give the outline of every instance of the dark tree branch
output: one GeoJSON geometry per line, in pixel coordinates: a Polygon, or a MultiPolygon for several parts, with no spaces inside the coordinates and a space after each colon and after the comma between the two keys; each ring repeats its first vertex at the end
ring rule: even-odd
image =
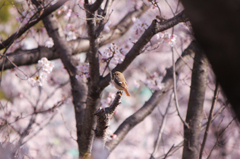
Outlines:
{"type": "MultiPolygon", "coordinates": [[[[55,59],[60,57],[58,55],[53,48],[49,48],[40,46],[41,47],[35,48],[37,49],[27,50],[21,50],[19,49],[12,53],[9,53],[5,56],[7,56],[9,60],[5,60],[4,66],[4,70],[10,69],[16,67],[11,63],[13,63],[18,66],[29,65],[39,62],[37,61],[44,57],[47,57],[48,61],[49,60],[55,59]]],[[[3,59],[0,59],[0,69],[2,69],[3,61],[3,59]]]]}
{"type": "MultiPolygon", "coordinates": [[[[188,20],[185,15],[183,10],[182,12],[177,15],[174,17],[166,21],[162,22],[157,22],[157,20],[153,20],[152,24],[148,27],[143,34],[139,39],[134,45],[125,57],[124,61],[120,64],[119,64],[113,69],[113,73],[115,71],[118,71],[123,72],[130,64],[140,53],[141,51],[144,47],[150,40],[154,35],[160,32],[170,28],[176,25],[181,22],[185,22],[188,20]]],[[[106,87],[109,83],[111,79],[110,77],[110,73],[107,75],[101,80],[100,85],[100,86],[102,89],[106,87]]]]}
{"type": "Polygon", "coordinates": [[[16,32],[13,34],[7,39],[1,43],[0,44],[0,50],[4,49],[5,48],[11,44],[14,40],[18,38],[30,28],[36,24],[41,20],[47,16],[49,15],[60,7],[66,2],[69,0],[59,0],[58,2],[51,6],[45,9],[44,9],[42,13],[40,12],[39,11],[40,16],[36,19],[31,21],[22,27],[16,32]]]}
{"type": "MultiPolygon", "coordinates": [[[[172,67],[168,69],[167,68],[167,72],[162,81],[162,83],[166,86],[161,90],[155,91],[149,100],[135,113],[126,119],[118,128],[118,129],[113,133],[117,135],[117,138],[109,142],[107,142],[106,146],[107,146],[110,152],[121,142],[129,131],[148,116],[163,98],[167,91],[171,89],[173,84],[172,71],[172,67]]],[[[182,57],[177,60],[175,64],[176,66],[176,73],[180,73],[181,70],[185,64],[191,57],[191,55],[199,49],[194,40],[182,54],[182,57]]]]}
{"type": "Polygon", "coordinates": [[[96,33],[97,35],[95,36],[99,37],[99,36],[102,32],[106,23],[107,23],[111,14],[110,13],[110,8],[112,4],[113,0],[106,0],[104,9],[99,8],[98,10],[98,14],[102,15],[104,18],[105,19],[100,20],[100,21],[97,25],[96,33]]]}
{"type": "Polygon", "coordinates": [[[56,51],[61,59],[65,68],[68,72],[70,79],[72,91],[72,95],[75,112],[76,123],[77,135],[77,141],[80,149],[81,142],[80,140],[81,130],[81,126],[83,122],[83,117],[84,111],[86,107],[87,88],[86,85],[78,81],[75,77],[77,75],[77,71],[75,66],[77,65],[77,61],[72,57],[72,51],[67,42],[64,36],[61,36],[59,25],[56,18],[53,13],[51,15],[43,19],[43,22],[49,36],[53,39],[54,43],[54,47],[56,51]]]}
{"type": "MultiPolygon", "coordinates": [[[[88,89],[87,102],[87,106],[84,113],[83,123],[82,128],[83,132],[82,130],[80,137],[80,142],[79,149],[80,157],[87,157],[91,150],[94,137],[93,129],[94,130],[95,129],[96,121],[94,114],[100,104],[100,97],[101,91],[99,87],[100,74],[99,69],[99,52],[98,54],[99,42],[98,38],[96,35],[96,25],[95,12],[94,14],[95,9],[91,11],[91,5],[88,4],[87,0],[86,0],[84,6],[86,10],[88,33],[89,41],[90,45],[88,53],[89,65],[89,71],[90,77],[88,81],[88,89]]],[[[102,2],[103,1],[99,0],[94,3],[102,2]]],[[[97,7],[101,6],[96,4],[97,7]]]]}
{"type": "Polygon", "coordinates": [[[107,130],[110,124],[110,120],[112,117],[117,107],[121,102],[120,102],[122,95],[121,91],[118,91],[116,94],[116,96],[113,102],[109,107],[105,108],[100,108],[93,114],[96,115],[98,119],[97,120],[97,126],[95,132],[95,136],[103,140],[103,143],[105,143],[107,138],[107,130]]]}
{"type": "MultiPolygon", "coordinates": [[[[8,53],[7,55],[10,60],[15,64],[18,66],[35,64],[40,58],[45,57],[50,60],[53,60],[59,58],[59,56],[54,48],[49,48],[41,46],[38,47],[38,48],[30,50],[21,50],[19,49],[12,53],[8,53]]],[[[132,25],[133,24],[132,20],[132,16],[137,18],[143,14],[149,7],[144,4],[141,8],[140,10],[136,10],[129,13],[116,25],[111,28],[110,32],[104,32],[101,36],[100,42],[99,46],[102,46],[118,38],[119,38],[127,32],[132,25]]],[[[68,42],[72,49],[72,53],[73,55],[77,54],[81,52],[85,52],[89,50],[89,40],[87,39],[80,39],[79,37],[79,39],[68,42]]],[[[4,70],[14,68],[14,66],[9,60],[5,60],[4,66],[4,70]]],[[[3,59],[0,59],[0,70],[2,69],[3,59]]]]}
{"type": "Polygon", "coordinates": [[[186,118],[186,122],[189,126],[184,125],[184,146],[182,158],[185,159],[194,158],[198,158],[199,156],[199,137],[201,132],[203,108],[203,103],[204,103],[206,87],[207,83],[208,67],[208,62],[202,50],[199,50],[199,51],[195,53],[194,64],[192,72],[191,87],[189,100],[186,118]]]}

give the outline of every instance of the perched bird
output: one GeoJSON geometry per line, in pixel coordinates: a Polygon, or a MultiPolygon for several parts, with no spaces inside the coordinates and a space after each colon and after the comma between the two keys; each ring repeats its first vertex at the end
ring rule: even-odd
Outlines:
{"type": "Polygon", "coordinates": [[[127,89],[128,89],[128,86],[124,76],[121,72],[117,71],[113,73],[113,83],[116,89],[120,90],[124,90],[127,96],[131,96],[130,95],[127,89]]]}

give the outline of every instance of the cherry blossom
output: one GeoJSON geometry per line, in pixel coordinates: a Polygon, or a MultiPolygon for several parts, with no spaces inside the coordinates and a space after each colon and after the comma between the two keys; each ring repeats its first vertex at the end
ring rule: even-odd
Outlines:
{"type": "Polygon", "coordinates": [[[155,71],[154,73],[147,77],[145,81],[142,81],[149,89],[154,90],[160,90],[164,88],[164,84],[161,83],[162,79],[162,78],[163,77],[159,76],[158,75],[155,71]]]}
{"type": "Polygon", "coordinates": [[[108,107],[113,100],[114,100],[115,96],[115,94],[111,92],[109,92],[108,97],[105,99],[101,100],[101,107],[104,108],[108,107]]]}
{"type": "Polygon", "coordinates": [[[50,38],[45,42],[45,45],[46,47],[51,48],[54,44],[53,40],[54,39],[50,38]]]}
{"type": "Polygon", "coordinates": [[[36,82],[35,78],[31,77],[33,78],[28,78],[28,83],[33,87],[35,87],[37,82],[36,82]]]}
{"type": "Polygon", "coordinates": [[[171,47],[172,47],[176,44],[176,40],[177,36],[174,34],[173,33],[170,37],[168,42],[171,47]]]}
{"type": "Polygon", "coordinates": [[[48,77],[48,73],[49,75],[52,71],[54,66],[53,65],[47,58],[43,57],[42,59],[38,61],[38,65],[40,69],[39,71],[39,75],[37,75],[34,77],[28,78],[28,83],[33,87],[38,86],[42,86],[44,81],[46,81],[48,77]]]}
{"type": "Polygon", "coordinates": [[[85,81],[88,77],[89,79],[89,63],[82,63],[76,67],[79,72],[79,75],[76,75],[75,79],[76,77],[76,79],[85,81]]]}
{"type": "Polygon", "coordinates": [[[148,24],[146,23],[141,22],[139,19],[136,19],[135,23],[134,24],[134,32],[136,36],[138,36],[142,35],[143,32],[148,28],[148,24]]]}
{"type": "Polygon", "coordinates": [[[67,35],[66,40],[69,41],[77,39],[75,32],[71,31],[67,32],[67,35]]]}
{"type": "Polygon", "coordinates": [[[114,43],[111,43],[105,50],[102,54],[101,59],[102,57],[102,62],[108,62],[106,61],[111,60],[110,63],[115,64],[117,64],[122,63],[122,62],[124,59],[127,51],[125,49],[121,48],[114,43]]]}
{"type": "Polygon", "coordinates": [[[49,74],[50,73],[52,72],[54,65],[49,61],[48,60],[48,59],[44,57],[43,59],[42,57],[42,59],[38,61],[38,66],[42,68],[42,72],[43,71],[49,74]]]}
{"type": "Polygon", "coordinates": [[[38,86],[42,86],[44,81],[45,81],[47,77],[46,73],[40,73],[40,75],[37,75],[33,78],[34,77],[28,78],[28,83],[33,87],[38,86]]]}

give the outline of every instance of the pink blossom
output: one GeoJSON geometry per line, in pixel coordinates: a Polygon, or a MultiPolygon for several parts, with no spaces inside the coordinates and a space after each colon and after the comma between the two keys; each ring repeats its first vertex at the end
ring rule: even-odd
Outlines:
{"type": "Polygon", "coordinates": [[[64,19],[69,19],[71,17],[72,13],[72,9],[68,9],[66,15],[65,14],[64,19]]]}
{"type": "Polygon", "coordinates": [[[107,49],[105,49],[105,50],[102,54],[102,60],[103,62],[110,58],[111,58],[111,59],[110,63],[115,64],[123,63],[121,62],[124,60],[125,56],[126,55],[124,55],[126,51],[124,50],[122,49],[124,48],[119,48],[115,43],[111,43],[110,46],[109,45],[107,49]]]}
{"type": "Polygon", "coordinates": [[[54,66],[50,61],[49,62],[47,58],[43,57],[42,59],[38,61],[38,66],[42,68],[42,72],[43,71],[49,74],[50,73],[52,72],[54,66]]]}
{"type": "Polygon", "coordinates": [[[50,38],[45,42],[45,46],[49,48],[50,48],[54,45],[53,40],[54,39],[50,38]]]}
{"type": "Polygon", "coordinates": [[[65,31],[75,30],[76,28],[75,24],[67,24],[65,28],[67,30],[65,31]]]}
{"type": "Polygon", "coordinates": [[[67,32],[67,35],[66,40],[69,41],[77,39],[75,32],[71,31],[67,32]]]}
{"type": "Polygon", "coordinates": [[[108,100],[101,100],[101,107],[104,108],[108,107],[109,105],[109,104],[108,100]]]}
{"type": "Polygon", "coordinates": [[[117,138],[117,135],[115,134],[113,134],[111,135],[112,139],[113,140],[117,138]]]}
{"type": "Polygon", "coordinates": [[[144,23],[143,23],[138,19],[136,19],[134,26],[134,31],[136,36],[140,36],[148,27],[148,24],[144,23]]]}
{"type": "Polygon", "coordinates": [[[84,73],[88,73],[89,71],[89,63],[83,63],[76,67],[78,70],[79,71],[84,73]]]}
{"type": "Polygon", "coordinates": [[[168,44],[169,42],[169,45],[173,47],[176,43],[176,38],[178,37],[174,34],[172,34],[169,39],[168,44]]]}
{"type": "Polygon", "coordinates": [[[140,87],[140,83],[136,80],[134,80],[134,84],[138,89],[140,87]]]}
{"type": "Polygon", "coordinates": [[[164,85],[165,84],[161,83],[162,79],[161,75],[160,78],[156,72],[155,72],[152,74],[144,81],[142,82],[148,87],[150,88],[148,89],[155,90],[160,90],[164,88],[164,85]]]}
{"type": "Polygon", "coordinates": [[[61,10],[60,8],[57,12],[58,15],[66,11],[67,11],[68,7],[67,5],[63,5],[61,8],[61,10]]]}
{"type": "Polygon", "coordinates": [[[168,43],[172,48],[176,43],[176,41],[177,35],[169,33],[165,33],[164,36],[162,36],[163,39],[168,42],[168,43]]]}
{"type": "Polygon", "coordinates": [[[82,81],[86,81],[87,77],[88,79],[90,75],[89,74],[89,63],[84,63],[80,64],[80,65],[76,67],[79,72],[79,75],[75,77],[77,78],[77,79],[82,81]]]}
{"type": "Polygon", "coordinates": [[[33,87],[35,87],[37,82],[36,81],[34,78],[28,78],[28,83],[33,87]]]}

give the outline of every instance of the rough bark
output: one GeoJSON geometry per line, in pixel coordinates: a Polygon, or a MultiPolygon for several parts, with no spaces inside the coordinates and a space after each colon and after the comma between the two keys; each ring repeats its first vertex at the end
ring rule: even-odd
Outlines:
{"type": "Polygon", "coordinates": [[[93,114],[96,115],[98,119],[97,120],[97,125],[95,130],[95,134],[96,138],[100,139],[105,143],[107,139],[107,131],[110,124],[110,121],[117,107],[121,102],[120,101],[122,96],[122,92],[120,91],[118,91],[114,100],[110,106],[106,108],[100,108],[93,114]]]}
{"type": "Polygon", "coordinates": [[[96,3],[90,4],[89,5],[88,0],[85,0],[84,8],[86,9],[86,14],[88,30],[88,34],[90,46],[89,50],[87,54],[89,59],[89,71],[90,77],[88,81],[88,89],[87,102],[87,106],[85,110],[84,115],[82,129],[80,136],[80,140],[81,144],[79,145],[79,149],[80,157],[87,157],[91,150],[94,137],[94,131],[96,124],[96,119],[94,115],[94,114],[100,105],[100,99],[101,91],[99,87],[100,76],[99,67],[99,55],[98,51],[99,45],[98,37],[96,35],[96,26],[95,11],[98,9],[102,2],[102,0],[98,0],[94,2],[96,3]]]}
{"type": "Polygon", "coordinates": [[[51,15],[43,19],[43,22],[49,36],[53,39],[55,48],[57,53],[58,53],[60,58],[63,63],[65,68],[68,72],[70,79],[72,91],[72,95],[75,113],[76,124],[77,134],[77,140],[79,148],[82,143],[81,143],[80,139],[81,129],[83,121],[83,117],[84,111],[86,107],[86,100],[87,90],[86,85],[78,81],[75,77],[77,73],[76,67],[77,63],[77,62],[72,56],[72,51],[69,46],[67,42],[61,32],[61,28],[58,25],[58,23],[56,18],[53,13],[51,15]]]}
{"type": "Polygon", "coordinates": [[[186,122],[189,126],[189,129],[188,127],[184,125],[184,146],[182,158],[184,159],[195,158],[197,159],[199,156],[199,138],[201,131],[202,122],[203,114],[203,105],[205,97],[205,92],[207,83],[208,67],[208,62],[202,50],[199,50],[199,51],[195,53],[194,64],[192,72],[191,87],[186,118],[186,122]]]}

